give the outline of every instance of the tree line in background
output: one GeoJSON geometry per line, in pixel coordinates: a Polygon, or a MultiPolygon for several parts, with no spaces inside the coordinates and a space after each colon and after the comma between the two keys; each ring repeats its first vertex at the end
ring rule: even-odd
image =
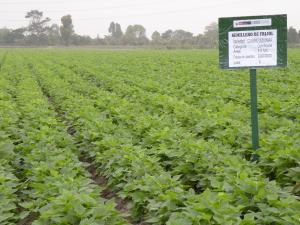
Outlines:
{"type": "MultiPolygon", "coordinates": [[[[109,34],[102,38],[99,37],[95,38],[85,35],[79,35],[75,33],[71,15],[66,15],[61,18],[61,25],[55,24],[49,24],[51,19],[43,16],[43,12],[36,10],[32,10],[26,13],[25,18],[29,20],[29,26],[16,29],[0,28],[0,45],[15,45],[19,46],[26,45],[38,46],[75,45],[109,45],[145,46],[147,45],[154,46],[181,47],[217,48],[218,44],[218,27],[217,23],[212,23],[204,28],[205,30],[203,34],[195,35],[190,32],[182,30],[172,30],[170,29],[162,33],[156,31],[152,34],[150,40],[146,34],[146,29],[141,25],[129,25],[123,33],[120,23],[111,22],[108,29],[109,34]]],[[[295,28],[291,27],[288,30],[288,43],[292,46],[300,44],[300,29],[298,32],[295,28]]]]}

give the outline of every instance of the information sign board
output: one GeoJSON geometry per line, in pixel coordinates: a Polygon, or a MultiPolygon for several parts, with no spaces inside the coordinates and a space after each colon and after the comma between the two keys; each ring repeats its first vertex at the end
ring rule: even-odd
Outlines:
{"type": "MultiPolygon", "coordinates": [[[[219,63],[221,69],[229,69],[250,68],[250,84],[251,106],[252,147],[256,151],[259,147],[259,133],[258,120],[257,97],[257,87],[256,68],[287,67],[287,15],[267,15],[265,16],[233,17],[219,19],[219,63]]],[[[259,158],[258,155],[254,154],[252,159],[256,162],[259,158]]]]}
{"type": "Polygon", "coordinates": [[[220,18],[219,21],[219,56],[220,68],[225,69],[252,68],[281,67],[287,67],[287,15],[271,15],[269,16],[258,16],[242,17],[220,18]]]}

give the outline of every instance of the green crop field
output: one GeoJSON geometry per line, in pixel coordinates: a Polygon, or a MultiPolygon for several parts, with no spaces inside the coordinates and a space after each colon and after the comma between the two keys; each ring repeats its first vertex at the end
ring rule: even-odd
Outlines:
{"type": "Polygon", "coordinates": [[[290,50],[288,69],[258,70],[258,95],[260,138],[259,161],[253,161],[251,145],[249,71],[245,70],[219,70],[218,65],[218,52],[211,50],[181,50],[175,51],[149,50],[119,51],[32,49],[1,49],[0,57],[0,224],[37,225],[122,225],[128,224],[211,225],[215,224],[226,225],[278,225],[300,224],[300,50],[290,50]]]}

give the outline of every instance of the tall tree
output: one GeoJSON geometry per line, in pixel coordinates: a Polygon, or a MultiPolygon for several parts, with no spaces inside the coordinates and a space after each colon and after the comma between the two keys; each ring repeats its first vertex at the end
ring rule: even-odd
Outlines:
{"type": "Polygon", "coordinates": [[[10,40],[11,42],[10,38],[11,34],[11,30],[7,28],[3,27],[5,28],[1,28],[0,31],[0,44],[4,44],[11,43],[10,40]]]}
{"type": "Polygon", "coordinates": [[[25,35],[23,34],[26,32],[26,28],[18,28],[16,29],[11,31],[10,37],[11,43],[18,44],[24,44],[25,35]]]}
{"type": "Polygon", "coordinates": [[[195,45],[196,45],[201,48],[205,48],[206,47],[205,44],[205,39],[204,34],[198,34],[198,35],[194,37],[194,41],[195,45]]]}
{"type": "Polygon", "coordinates": [[[61,36],[63,40],[65,45],[69,45],[70,44],[72,40],[72,36],[74,35],[74,29],[71,15],[66,15],[62,17],[61,20],[62,25],[60,26],[60,30],[61,36]]]}
{"type": "Polygon", "coordinates": [[[172,38],[173,42],[177,45],[181,45],[192,44],[193,38],[193,33],[182,30],[175,30],[173,33],[172,38]]]}
{"type": "Polygon", "coordinates": [[[162,39],[164,39],[166,41],[170,41],[172,37],[173,31],[170,29],[168,30],[161,34],[163,35],[161,35],[162,39]]]}
{"type": "Polygon", "coordinates": [[[216,48],[218,45],[218,24],[215,22],[212,23],[205,27],[204,36],[205,46],[209,48],[216,48]]]}
{"type": "Polygon", "coordinates": [[[110,35],[105,38],[108,43],[113,45],[120,44],[121,44],[121,41],[123,34],[121,27],[119,23],[111,22],[108,30],[110,34],[110,35]]]}
{"type": "Polygon", "coordinates": [[[29,42],[36,44],[45,44],[44,42],[46,41],[47,35],[48,26],[47,25],[50,20],[50,18],[43,18],[43,12],[36,10],[32,10],[28,12],[27,12],[25,16],[25,18],[30,19],[29,25],[27,30],[29,34],[29,42]]]}
{"type": "Polygon", "coordinates": [[[193,33],[187,31],[181,30],[177,30],[173,31],[169,29],[163,33],[162,33],[161,37],[163,41],[164,44],[170,46],[170,45],[173,47],[188,45],[192,45],[194,40],[193,35],[193,33]]]}
{"type": "Polygon", "coordinates": [[[55,24],[52,24],[48,31],[48,36],[49,44],[52,45],[56,45],[60,43],[61,42],[61,38],[59,25],[55,24]]]}
{"type": "Polygon", "coordinates": [[[289,27],[288,32],[288,43],[293,44],[299,43],[299,39],[298,34],[296,29],[292,27],[289,27]]]}
{"type": "Polygon", "coordinates": [[[161,38],[162,40],[160,33],[158,31],[154,31],[151,37],[153,45],[154,44],[160,44],[161,42],[161,38]]]}
{"type": "Polygon", "coordinates": [[[111,36],[114,37],[115,37],[116,28],[116,24],[113,22],[111,22],[108,30],[111,36]]]}
{"type": "Polygon", "coordinates": [[[134,45],[143,45],[148,43],[149,41],[146,35],[146,29],[141,25],[129,25],[127,28],[127,29],[124,36],[124,42],[125,44],[134,45]]]}
{"type": "Polygon", "coordinates": [[[122,26],[118,23],[116,23],[115,26],[115,38],[117,38],[119,40],[122,38],[123,34],[121,27],[122,26]]]}

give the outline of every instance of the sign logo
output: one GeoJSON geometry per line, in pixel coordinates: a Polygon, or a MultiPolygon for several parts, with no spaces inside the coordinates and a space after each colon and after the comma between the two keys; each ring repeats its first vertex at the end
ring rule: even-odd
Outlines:
{"type": "Polygon", "coordinates": [[[251,19],[253,20],[249,19],[251,20],[237,20],[233,21],[233,24],[234,28],[240,28],[251,27],[268,26],[272,26],[272,19],[251,19]]]}

